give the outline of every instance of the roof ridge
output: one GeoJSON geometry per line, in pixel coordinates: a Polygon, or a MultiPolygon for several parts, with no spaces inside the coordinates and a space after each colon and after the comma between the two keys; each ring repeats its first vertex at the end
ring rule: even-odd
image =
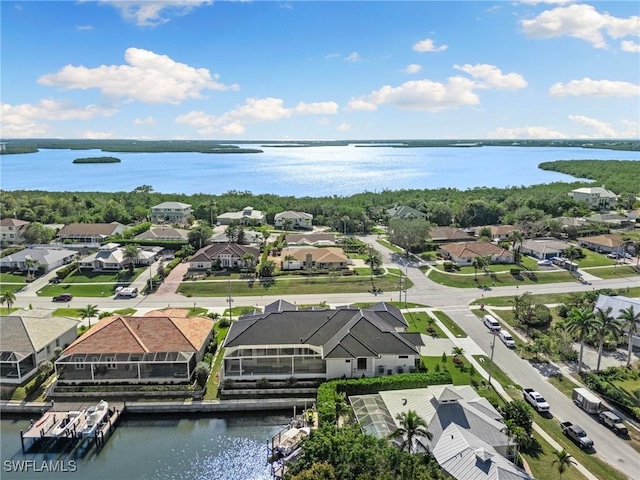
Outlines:
{"type": "MultiPolygon", "coordinates": [[[[150,351],[139,336],[133,329],[129,323],[129,321],[127,317],[120,316],[116,317],[120,319],[125,327],[132,335],[136,340],[143,350],[147,353],[150,351]]],[[[151,317],[133,317],[136,318],[153,318],[151,317]]]]}
{"type": "MultiPolygon", "coordinates": [[[[180,333],[186,340],[194,349],[194,350],[198,351],[198,346],[194,345],[194,343],[188,338],[180,327],[174,320],[175,319],[171,317],[167,317],[172,324],[177,328],[180,333]]],[[[194,317],[197,318],[199,317],[194,317]]]]}

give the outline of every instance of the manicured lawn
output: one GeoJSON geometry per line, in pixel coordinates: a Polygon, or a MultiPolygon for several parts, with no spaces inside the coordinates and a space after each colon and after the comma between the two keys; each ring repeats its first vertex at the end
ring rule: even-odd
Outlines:
{"type": "Polygon", "coordinates": [[[386,240],[380,239],[378,239],[375,241],[382,245],[396,253],[404,253],[403,249],[397,246],[392,244],[386,240]]]}
{"type": "Polygon", "coordinates": [[[136,309],[130,308],[125,308],[123,309],[119,309],[114,311],[113,313],[116,314],[121,315],[130,316],[134,315],[137,311],[136,309]]]}
{"type": "Polygon", "coordinates": [[[464,338],[468,336],[450,317],[448,317],[445,313],[437,310],[433,312],[436,316],[454,336],[460,338],[464,338]]]}
{"type": "MultiPolygon", "coordinates": [[[[407,303],[403,302],[392,301],[388,302],[384,302],[390,305],[396,306],[398,308],[425,308],[429,306],[427,305],[409,302],[407,303]]],[[[358,307],[365,309],[381,302],[357,302],[352,304],[358,307]]]]}
{"type": "Polygon", "coordinates": [[[461,288],[477,288],[497,286],[511,286],[515,285],[522,286],[553,283],[568,282],[575,282],[576,278],[566,271],[548,272],[534,272],[531,276],[525,275],[515,277],[509,273],[498,273],[493,276],[478,272],[477,282],[472,275],[458,275],[441,272],[437,270],[433,270],[429,275],[429,279],[437,283],[452,287],[461,288]]]}
{"type": "Polygon", "coordinates": [[[478,382],[482,377],[476,372],[471,370],[469,362],[463,357],[459,357],[463,362],[461,367],[453,363],[453,355],[449,352],[445,352],[447,355],[447,359],[446,363],[442,363],[442,357],[427,357],[421,356],[422,364],[427,368],[429,373],[433,373],[439,371],[448,370],[451,375],[452,379],[454,385],[469,385],[471,382],[471,378],[475,378],[478,382]]]}
{"type": "Polygon", "coordinates": [[[77,271],[72,274],[67,276],[61,283],[100,283],[105,282],[109,283],[113,282],[126,283],[132,281],[146,269],[143,268],[135,268],[133,275],[129,275],[129,269],[118,272],[109,273],[103,272],[79,272],[77,271]]]}
{"type": "Polygon", "coordinates": [[[434,328],[438,338],[447,338],[445,334],[434,320],[430,325],[429,320],[431,319],[427,312],[407,312],[404,316],[408,324],[407,332],[416,332],[424,334],[427,334],[427,328],[431,326],[434,328]]]}
{"type": "MultiPolygon", "coordinates": [[[[371,269],[368,267],[356,267],[351,270],[356,271],[357,275],[364,276],[371,276],[371,269]]],[[[383,274],[383,271],[379,269],[375,269],[373,273],[374,277],[377,277],[383,274]]]]}
{"type": "Polygon", "coordinates": [[[392,275],[405,277],[405,274],[401,269],[397,268],[387,268],[387,272],[392,275]]]}
{"type": "Polygon", "coordinates": [[[0,284],[26,284],[25,275],[20,275],[8,273],[0,273],[0,284]]]}
{"type": "MultiPolygon", "coordinates": [[[[533,476],[538,480],[557,480],[560,478],[556,465],[552,465],[555,458],[554,450],[549,443],[544,440],[538,433],[534,432],[534,439],[537,441],[538,447],[534,452],[521,454],[531,469],[533,476]]],[[[583,480],[586,478],[573,466],[564,471],[561,478],[564,480],[583,480]]]]}
{"type": "Polygon", "coordinates": [[[188,313],[188,317],[204,316],[208,313],[208,309],[199,307],[194,307],[196,308],[190,308],[188,313]]]}
{"type": "MultiPolygon", "coordinates": [[[[231,313],[232,317],[238,317],[244,315],[245,313],[252,312],[256,310],[262,311],[262,308],[258,307],[248,306],[237,306],[231,308],[231,313]]],[[[230,311],[227,307],[222,315],[222,318],[228,318],[230,311]]]]}
{"type": "Polygon", "coordinates": [[[37,292],[37,295],[43,297],[52,297],[64,293],[70,293],[74,295],[74,297],[109,297],[114,295],[115,293],[116,284],[109,285],[107,284],[54,284],[50,285],[47,285],[37,292]]]}
{"type": "Polygon", "coordinates": [[[212,367],[212,371],[211,372],[206,386],[206,390],[203,397],[204,400],[219,400],[219,374],[224,355],[225,348],[219,348],[219,352],[218,352],[212,367]]]}
{"type": "MultiPolygon", "coordinates": [[[[278,296],[296,294],[364,293],[371,290],[371,278],[354,277],[338,277],[334,278],[320,277],[315,277],[298,280],[275,278],[262,279],[253,283],[245,282],[231,282],[231,296],[248,296],[267,295],[278,296]]],[[[182,282],[177,291],[187,296],[228,296],[227,282],[182,282]]],[[[397,279],[391,276],[386,275],[375,279],[375,287],[385,292],[393,292],[397,290],[397,279]]],[[[408,288],[413,286],[412,282],[407,280],[408,288]]]]}
{"type": "Polygon", "coordinates": [[[18,310],[18,308],[14,308],[0,307],[0,315],[8,315],[17,310],[18,310]]]}
{"type": "Polygon", "coordinates": [[[586,258],[576,260],[580,268],[586,268],[590,267],[601,266],[614,265],[615,261],[606,257],[606,255],[599,253],[594,252],[587,249],[583,247],[582,251],[586,258]]]}
{"type": "MultiPolygon", "coordinates": [[[[566,303],[581,295],[580,291],[575,293],[536,294],[532,295],[534,302],[542,301],[546,304],[566,303]]],[[[489,306],[512,306],[513,304],[514,296],[503,296],[501,297],[490,297],[477,299],[470,303],[473,305],[479,305],[482,303],[489,306]]],[[[617,294],[635,298],[640,297],[640,287],[633,287],[631,288],[619,289],[617,294]]]]}
{"type": "MultiPolygon", "coordinates": [[[[512,264],[492,264],[487,267],[487,271],[498,272],[509,272],[511,268],[519,268],[525,270],[529,270],[533,271],[538,270],[537,262],[528,257],[523,257],[520,265],[512,264]]],[[[475,269],[471,266],[461,266],[459,271],[457,269],[455,273],[475,275],[475,269]]],[[[435,268],[443,272],[445,272],[443,263],[437,263],[435,268]]],[[[478,279],[485,274],[481,269],[477,271],[478,279]]]]}
{"type": "MultiPolygon", "coordinates": [[[[521,391],[521,386],[513,382],[494,362],[492,369],[492,378],[502,385],[505,390],[516,390],[521,391]]],[[[485,355],[473,355],[473,357],[489,374],[490,364],[490,358],[485,355]]]]}
{"type": "Polygon", "coordinates": [[[602,279],[606,279],[621,278],[640,275],[640,267],[638,267],[627,265],[620,265],[614,267],[600,268],[587,270],[587,272],[602,279]]]}
{"type": "Polygon", "coordinates": [[[564,375],[560,373],[556,374],[556,375],[548,377],[548,380],[553,386],[567,397],[571,399],[573,393],[573,389],[578,386],[575,384],[564,375]]]}
{"type": "Polygon", "coordinates": [[[52,316],[59,317],[67,317],[80,318],[81,314],[79,313],[78,309],[74,308],[57,308],[59,309],[54,310],[52,314],[52,316]]]}

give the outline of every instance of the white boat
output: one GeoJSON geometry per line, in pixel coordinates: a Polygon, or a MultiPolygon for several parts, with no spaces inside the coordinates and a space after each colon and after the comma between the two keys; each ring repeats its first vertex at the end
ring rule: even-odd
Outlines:
{"type": "Polygon", "coordinates": [[[99,426],[108,416],[109,411],[107,401],[102,400],[95,406],[90,407],[86,411],[86,421],[81,432],[81,437],[92,437],[96,435],[96,432],[99,426]]]}

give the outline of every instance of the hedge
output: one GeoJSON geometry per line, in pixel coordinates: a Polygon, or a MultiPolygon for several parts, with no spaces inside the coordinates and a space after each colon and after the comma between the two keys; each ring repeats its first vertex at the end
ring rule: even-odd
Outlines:
{"type": "Polygon", "coordinates": [[[451,384],[453,379],[448,371],[442,371],[435,373],[419,373],[405,374],[377,377],[369,377],[358,379],[342,379],[329,381],[319,386],[317,393],[317,399],[319,422],[335,422],[335,393],[344,392],[346,396],[373,394],[382,391],[406,389],[424,388],[432,385],[451,384]]]}
{"type": "Polygon", "coordinates": [[[73,262],[57,270],[56,274],[58,278],[58,279],[62,280],[72,273],[75,272],[78,268],[78,266],[77,262],[73,262]]]}
{"type": "Polygon", "coordinates": [[[627,377],[634,376],[637,378],[638,374],[630,371],[625,375],[624,371],[618,372],[616,367],[611,367],[599,373],[595,372],[582,372],[581,377],[587,386],[602,396],[606,400],[614,404],[622,411],[636,420],[640,422],[640,407],[634,406],[625,395],[616,388],[610,381],[617,378],[624,379],[627,377]]]}

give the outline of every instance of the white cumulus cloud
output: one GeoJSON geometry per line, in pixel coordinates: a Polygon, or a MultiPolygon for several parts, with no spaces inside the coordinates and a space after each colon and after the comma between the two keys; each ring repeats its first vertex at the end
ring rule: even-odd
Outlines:
{"type": "Polygon", "coordinates": [[[494,139],[547,139],[566,138],[568,136],[548,126],[526,126],[524,127],[511,128],[503,127],[499,127],[488,133],[487,137],[494,139]]]}
{"type": "Polygon", "coordinates": [[[527,83],[521,74],[513,73],[503,74],[499,68],[493,65],[485,64],[478,64],[474,65],[467,64],[460,66],[454,64],[454,68],[462,71],[468,74],[478,81],[476,85],[479,88],[514,89],[518,89],[526,87],[527,83]]]}
{"type": "Polygon", "coordinates": [[[633,84],[629,82],[606,80],[594,80],[585,77],[581,80],[573,80],[567,83],[558,82],[550,87],[549,94],[554,97],[575,96],[597,96],[604,97],[608,96],[631,97],[640,95],[640,85],[633,84]]]}
{"type": "Polygon", "coordinates": [[[419,41],[413,45],[412,50],[420,53],[429,52],[440,52],[445,50],[449,47],[447,45],[443,45],[436,47],[434,42],[432,39],[426,38],[426,39],[419,41]]]}
{"type": "Polygon", "coordinates": [[[640,43],[637,43],[631,40],[626,40],[621,42],[621,50],[625,52],[636,53],[640,52],[640,43]]]}
{"type": "Polygon", "coordinates": [[[113,138],[114,134],[113,132],[101,132],[89,131],[85,131],[81,136],[82,138],[89,139],[104,139],[113,138]]]}
{"type": "Polygon", "coordinates": [[[336,102],[322,102],[308,103],[300,102],[294,109],[295,113],[306,114],[336,114],[338,111],[338,106],[336,102]]]}
{"type": "Polygon", "coordinates": [[[358,98],[352,98],[348,103],[346,109],[349,110],[357,110],[372,111],[377,110],[377,105],[374,103],[365,99],[363,96],[358,98]]]}
{"type": "Polygon", "coordinates": [[[613,127],[609,124],[599,120],[592,118],[580,115],[569,115],[568,118],[572,121],[576,122],[591,128],[594,130],[593,136],[597,138],[614,138],[618,137],[618,134],[613,127]]]}
{"type": "Polygon", "coordinates": [[[183,63],[177,62],[165,55],[160,55],[151,51],[132,47],[125,51],[126,65],[102,65],[95,68],[67,65],[56,73],[43,75],[37,80],[40,85],[59,87],[66,89],[83,89],[98,88],[106,96],[140,101],[153,104],[165,103],[178,104],[184,100],[202,98],[201,90],[219,90],[238,89],[237,85],[228,86],[218,82],[218,75],[212,75],[207,68],[195,68],[183,63]]]}
{"type": "Polygon", "coordinates": [[[149,116],[145,118],[137,118],[134,120],[134,124],[137,125],[152,125],[156,122],[152,116],[149,116]]]}
{"type": "Polygon", "coordinates": [[[422,67],[418,64],[410,64],[405,67],[404,72],[408,74],[415,74],[421,71],[422,67]]]}
{"type": "Polygon", "coordinates": [[[214,0],[164,0],[160,1],[150,0],[140,0],[136,1],[122,0],[101,0],[101,3],[108,4],[118,9],[125,20],[133,22],[140,26],[154,27],[168,22],[172,17],[185,15],[194,9],[202,5],[208,4],[212,4],[214,0]]]}
{"type": "Polygon", "coordinates": [[[607,44],[604,36],[604,32],[614,39],[638,34],[640,30],[640,16],[631,16],[627,18],[621,18],[613,16],[606,12],[602,13],[598,12],[594,6],[583,4],[574,4],[564,7],[558,7],[544,12],[532,19],[520,21],[525,34],[534,38],[551,38],[563,36],[570,36],[590,42],[596,48],[606,48],[607,44]]]}

